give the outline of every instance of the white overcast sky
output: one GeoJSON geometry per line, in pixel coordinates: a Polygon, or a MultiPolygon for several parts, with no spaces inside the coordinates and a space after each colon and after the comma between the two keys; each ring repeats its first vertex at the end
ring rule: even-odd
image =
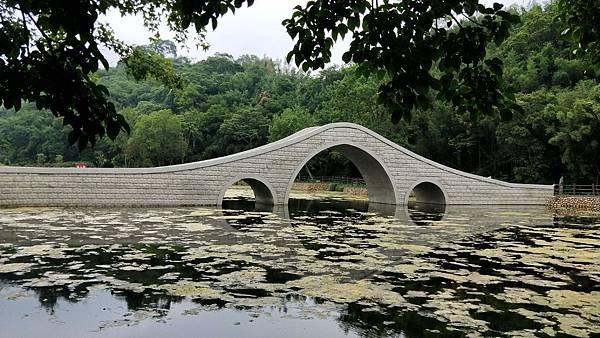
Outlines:
{"type": "MultiPolygon", "coordinates": [[[[234,15],[229,13],[219,21],[217,29],[213,31],[208,27],[207,40],[210,45],[208,52],[197,48],[192,43],[188,43],[188,50],[180,50],[178,54],[188,56],[193,60],[200,60],[216,53],[227,53],[237,57],[246,54],[250,54],[283,60],[293,46],[293,42],[281,24],[283,20],[290,17],[295,5],[306,3],[306,0],[256,0],[253,6],[240,8],[234,15]]],[[[99,20],[109,23],[115,32],[117,37],[131,44],[142,45],[148,43],[148,39],[151,35],[143,25],[141,18],[132,16],[122,17],[116,12],[112,12],[99,20]]],[[[332,54],[332,63],[341,64],[341,56],[348,46],[349,41],[337,42],[332,54]]],[[[484,0],[483,2],[489,4],[496,2],[510,5],[529,6],[533,0],[484,0]]],[[[174,36],[167,30],[162,30],[161,34],[163,39],[169,39],[174,36]]],[[[114,54],[105,53],[112,65],[117,62],[117,58],[114,54]]]]}

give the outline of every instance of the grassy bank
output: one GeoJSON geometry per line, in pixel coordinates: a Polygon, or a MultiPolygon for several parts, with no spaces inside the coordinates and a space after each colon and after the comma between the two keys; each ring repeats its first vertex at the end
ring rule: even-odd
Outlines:
{"type": "Polygon", "coordinates": [[[343,193],[349,195],[354,195],[358,196],[363,195],[367,196],[367,189],[366,185],[362,184],[358,184],[339,182],[295,182],[292,187],[292,191],[309,192],[336,192],[343,193]]]}

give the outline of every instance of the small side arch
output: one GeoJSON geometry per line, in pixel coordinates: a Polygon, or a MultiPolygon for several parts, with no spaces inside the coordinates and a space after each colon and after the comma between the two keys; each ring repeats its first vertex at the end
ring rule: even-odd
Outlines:
{"type": "Polygon", "coordinates": [[[258,176],[252,175],[239,175],[228,181],[221,190],[215,205],[222,206],[223,199],[226,192],[233,184],[239,181],[242,181],[248,184],[252,189],[255,196],[255,203],[258,205],[277,205],[278,203],[277,195],[275,190],[270,183],[269,183],[264,179],[258,176]]]}
{"type": "Polygon", "coordinates": [[[390,172],[383,161],[376,153],[362,146],[351,142],[341,141],[324,145],[313,151],[300,162],[297,166],[291,177],[286,190],[283,203],[288,203],[291,189],[294,182],[300,171],[311,159],[324,150],[331,149],[338,151],[351,161],[356,167],[365,181],[368,192],[368,199],[370,203],[396,204],[396,188],[390,172]]]}
{"type": "Polygon", "coordinates": [[[438,181],[431,179],[422,179],[424,180],[419,180],[412,185],[408,190],[405,195],[405,204],[408,204],[411,192],[414,192],[416,199],[416,203],[431,204],[436,204],[443,205],[448,204],[448,199],[447,194],[442,185],[438,181]]]}

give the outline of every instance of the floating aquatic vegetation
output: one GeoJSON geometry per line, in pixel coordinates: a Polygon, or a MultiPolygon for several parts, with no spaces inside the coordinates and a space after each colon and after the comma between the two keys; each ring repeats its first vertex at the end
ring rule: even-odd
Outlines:
{"type": "Polygon", "coordinates": [[[384,283],[375,283],[365,280],[361,280],[354,282],[342,282],[333,277],[327,276],[309,276],[286,284],[290,287],[300,288],[308,296],[329,300],[338,303],[353,303],[359,301],[369,301],[373,304],[385,304],[389,305],[400,306],[406,303],[405,299],[399,294],[391,290],[392,285],[384,283]]]}
{"type": "Polygon", "coordinates": [[[0,265],[0,273],[24,273],[29,271],[35,264],[31,263],[3,263],[1,264],[0,265]]]}
{"type": "Polygon", "coordinates": [[[47,309],[63,299],[90,297],[91,290],[109,290],[116,298],[126,300],[130,318],[100,321],[101,331],[143,322],[163,320],[172,305],[187,299],[195,304],[181,313],[190,316],[225,308],[263,316],[284,307],[290,298],[303,309],[284,318],[326,318],[339,321],[340,327],[377,336],[404,335],[408,337],[432,336],[589,336],[600,331],[600,223],[597,219],[557,218],[542,212],[515,212],[503,210],[446,210],[445,214],[430,215],[420,209],[417,221],[403,210],[394,210],[392,216],[329,202],[324,210],[295,210],[281,213],[202,208],[97,210],[91,209],[0,209],[0,282],[20,287],[21,292],[0,293],[0,300],[20,301],[36,295],[47,309]]]}
{"type": "Polygon", "coordinates": [[[222,299],[225,295],[217,290],[211,287],[210,283],[196,282],[192,282],[180,281],[174,284],[168,284],[160,285],[157,289],[165,290],[169,295],[176,296],[185,296],[197,298],[222,299]]]}

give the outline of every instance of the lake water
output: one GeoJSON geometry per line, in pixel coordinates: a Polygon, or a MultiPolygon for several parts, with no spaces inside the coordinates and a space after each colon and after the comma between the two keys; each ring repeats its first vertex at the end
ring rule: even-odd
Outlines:
{"type": "Polygon", "coordinates": [[[364,201],[314,200],[291,200],[289,208],[260,208],[245,200],[228,201],[224,208],[88,209],[38,208],[0,209],[0,337],[141,337],[158,336],[181,337],[487,337],[600,337],[600,219],[590,216],[554,216],[542,207],[513,206],[504,208],[450,207],[433,210],[371,205],[364,201]]]}

